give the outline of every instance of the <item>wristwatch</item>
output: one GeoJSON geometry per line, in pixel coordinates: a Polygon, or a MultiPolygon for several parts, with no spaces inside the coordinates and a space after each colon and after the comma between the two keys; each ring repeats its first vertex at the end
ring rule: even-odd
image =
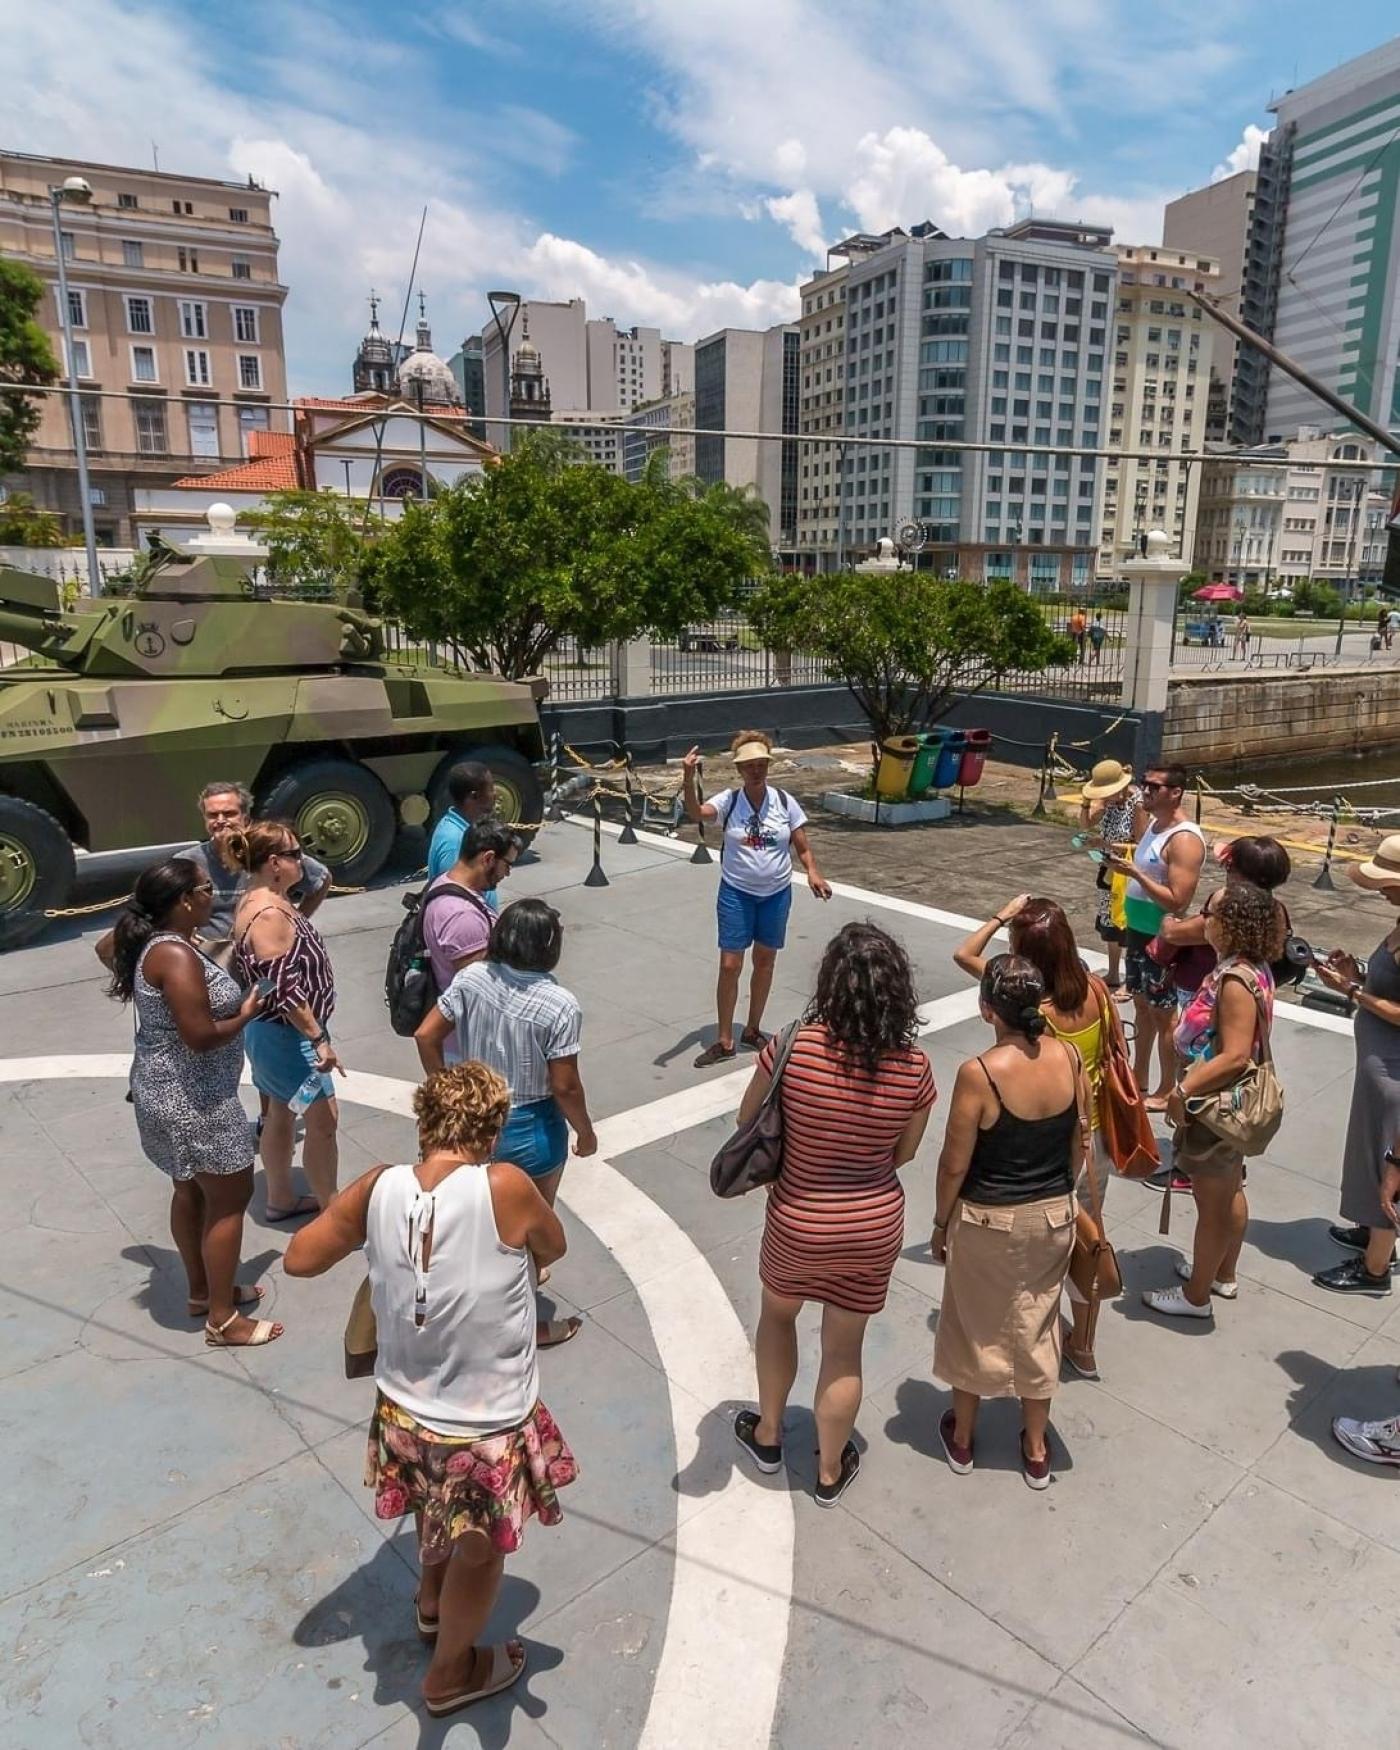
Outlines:
{"type": "Polygon", "coordinates": [[[1400,1168],[1400,1158],[1389,1147],[1384,1153],[1382,1158],[1384,1164],[1400,1168]]]}

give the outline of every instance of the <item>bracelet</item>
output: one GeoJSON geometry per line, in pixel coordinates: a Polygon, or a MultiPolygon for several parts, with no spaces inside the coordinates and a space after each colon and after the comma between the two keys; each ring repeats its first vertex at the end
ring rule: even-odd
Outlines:
{"type": "Polygon", "coordinates": [[[317,1035],[311,1038],[308,1042],[313,1049],[329,1041],[329,1033],[323,1028],[317,1035]]]}
{"type": "Polygon", "coordinates": [[[989,920],[999,927],[1006,928],[1009,920],[1005,919],[998,914],[994,914],[993,918],[989,920]]]}

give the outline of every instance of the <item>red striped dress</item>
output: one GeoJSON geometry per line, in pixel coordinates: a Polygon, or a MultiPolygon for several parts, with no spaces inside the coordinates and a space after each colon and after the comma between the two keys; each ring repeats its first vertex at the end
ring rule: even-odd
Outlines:
{"type": "MultiPolygon", "coordinates": [[[[884,1308],[891,1272],[903,1245],[904,1194],[891,1159],[897,1139],[912,1115],[931,1106],[936,1096],[930,1062],[923,1051],[913,1046],[886,1054],[874,1072],[850,1061],[834,1047],[824,1024],[801,1028],[780,1082],[785,1144],[782,1170],[769,1198],[760,1261],[763,1286],[780,1296],[815,1300],[858,1313],[873,1314],[884,1308]]],[[[763,1068],[771,1071],[776,1045],[770,1041],[759,1059],[763,1068]]]]}

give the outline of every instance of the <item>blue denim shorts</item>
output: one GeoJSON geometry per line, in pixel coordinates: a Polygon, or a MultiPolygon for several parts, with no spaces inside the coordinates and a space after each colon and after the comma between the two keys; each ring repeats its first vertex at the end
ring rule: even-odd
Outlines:
{"type": "MultiPolygon", "coordinates": [[[[316,1069],[316,1054],[309,1042],[293,1026],[271,1019],[254,1019],[244,1028],[243,1039],[252,1080],[259,1091],[284,1104],[289,1103],[296,1091],[316,1069]]],[[[329,1074],[321,1073],[322,1098],[334,1098],[334,1084],[329,1074]]]]}
{"type": "Polygon", "coordinates": [[[519,1167],[533,1178],[543,1177],[561,1168],[567,1159],[568,1127],[555,1099],[549,1097],[543,1100],[512,1107],[497,1143],[496,1158],[519,1167]]]}
{"type": "Polygon", "coordinates": [[[721,878],[717,899],[718,941],[721,950],[741,952],[756,944],[775,951],[783,948],[792,900],[792,887],[785,887],[775,894],[759,897],[740,890],[721,878]]]}

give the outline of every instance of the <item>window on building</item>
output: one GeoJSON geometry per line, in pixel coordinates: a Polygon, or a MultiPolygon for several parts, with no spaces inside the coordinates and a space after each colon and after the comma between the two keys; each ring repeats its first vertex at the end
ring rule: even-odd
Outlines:
{"type": "Polygon", "coordinates": [[[184,352],[186,383],[191,386],[206,387],[212,383],[212,371],[209,351],[201,348],[187,348],[184,352]]]}
{"type": "Polygon", "coordinates": [[[152,301],[149,297],[139,296],[128,296],[125,300],[128,332],[140,334],[153,334],[154,330],[152,301]]]}
{"type": "Polygon", "coordinates": [[[130,239],[122,239],[122,246],[123,266],[130,268],[141,268],[143,264],[143,245],[141,241],[130,239]]]}
{"type": "Polygon", "coordinates": [[[155,382],[159,380],[154,347],[134,344],[131,348],[131,379],[137,382],[155,382]]]}
{"type": "Polygon", "coordinates": [[[86,448],[90,452],[100,451],[102,447],[101,412],[101,402],[97,396],[81,396],[80,404],[86,448]]]}
{"type": "Polygon", "coordinates": [[[76,240],[73,232],[61,232],[61,245],[64,261],[72,261],[76,255],[76,240]]]}
{"type": "Polygon", "coordinates": [[[195,273],[199,273],[198,253],[194,248],[177,247],[177,264],[179,271],[195,273]]]}
{"type": "Polygon", "coordinates": [[[243,208],[231,208],[229,210],[229,218],[231,222],[238,223],[248,223],[248,210],[243,208]]]}
{"type": "Polygon", "coordinates": [[[139,204],[136,194],[128,192],[118,192],[118,207],[127,210],[136,210],[139,204]]]}
{"type": "Polygon", "coordinates": [[[131,403],[135,428],[138,453],[153,455],[165,455],[168,451],[168,442],[165,403],[160,400],[135,398],[131,403]]]}
{"type": "Polygon", "coordinates": [[[218,411],[216,403],[190,402],[186,405],[189,434],[189,453],[193,456],[204,458],[217,458],[220,454],[218,432],[218,411]]]}
{"type": "Polygon", "coordinates": [[[201,302],[181,300],[179,304],[181,331],[183,337],[189,339],[208,339],[207,306],[201,302]]]}
{"type": "Polygon", "coordinates": [[[245,390],[260,390],[263,386],[261,370],[261,361],[258,355],[240,354],[238,358],[239,386],[245,390]]]}
{"type": "Polygon", "coordinates": [[[87,339],[75,337],[71,343],[71,358],[75,374],[81,378],[91,377],[90,351],[87,339]]]}

